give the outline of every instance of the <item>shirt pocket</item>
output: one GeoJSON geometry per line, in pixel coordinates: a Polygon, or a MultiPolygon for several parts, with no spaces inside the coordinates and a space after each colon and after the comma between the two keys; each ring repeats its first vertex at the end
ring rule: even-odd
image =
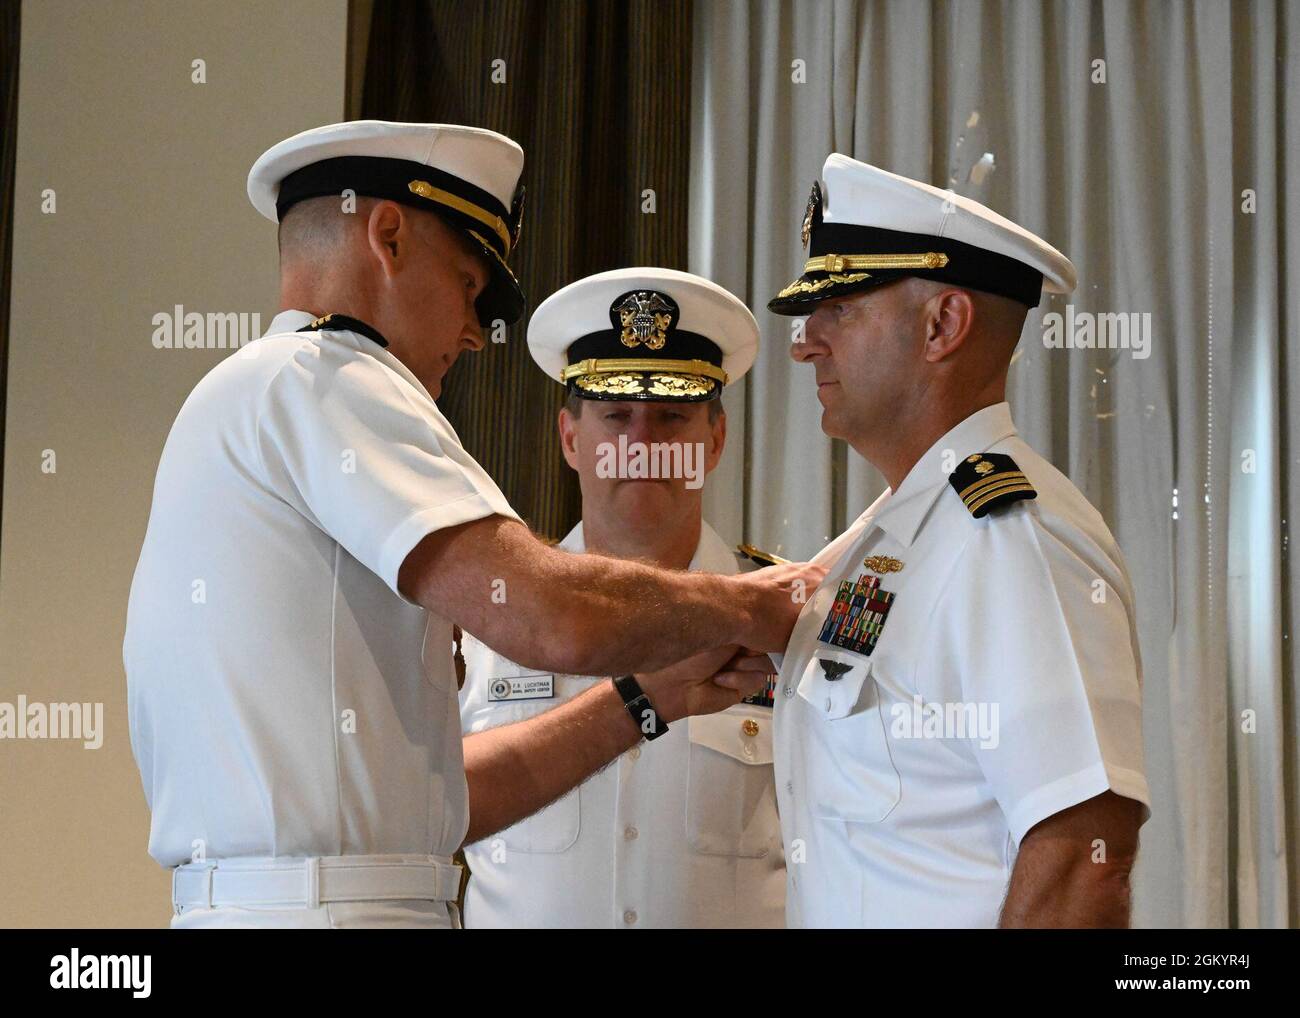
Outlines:
{"type": "Polygon", "coordinates": [[[805,668],[798,686],[798,695],[806,701],[816,717],[804,731],[813,744],[804,756],[808,769],[806,786],[813,817],[869,823],[882,821],[892,810],[901,796],[901,783],[891,755],[877,684],[872,675],[872,659],[846,651],[818,646],[805,668]]]}
{"type": "Polygon", "coordinates": [[[774,849],[778,828],[773,765],[772,710],[764,707],[738,707],[717,714],[689,717],[689,744],[687,768],[686,834],[690,848],[698,854],[761,859],[774,849]]]}
{"type": "Polygon", "coordinates": [[[539,812],[497,834],[507,849],[527,854],[556,854],[565,852],[576,843],[580,830],[580,785],[539,812]]]}

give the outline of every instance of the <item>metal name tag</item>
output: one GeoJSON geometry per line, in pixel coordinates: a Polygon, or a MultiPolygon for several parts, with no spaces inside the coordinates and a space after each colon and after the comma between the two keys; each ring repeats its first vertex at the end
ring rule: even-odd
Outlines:
{"type": "Polygon", "coordinates": [[[550,698],[554,697],[554,676],[549,674],[535,674],[515,677],[504,677],[493,679],[489,687],[488,701],[493,702],[550,698]]]}

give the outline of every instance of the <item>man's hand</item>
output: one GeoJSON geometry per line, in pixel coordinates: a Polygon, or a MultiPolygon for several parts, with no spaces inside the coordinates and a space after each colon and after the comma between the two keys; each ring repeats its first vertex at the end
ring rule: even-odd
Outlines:
{"type": "Polygon", "coordinates": [[[736,600],[737,608],[742,614],[743,645],[757,652],[783,652],[802,608],[824,578],[827,571],[824,567],[810,563],[792,563],[773,566],[727,578],[737,589],[736,600]]]}
{"type": "Polygon", "coordinates": [[[817,566],[781,565],[738,577],[656,568],[638,562],[590,554],[573,554],[547,546],[518,521],[492,516],[429,533],[407,555],[398,573],[398,588],[404,596],[460,626],[509,659],[527,668],[577,675],[606,675],[661,668],[711,647],[734,643],[762,651],[783,650],[800,608],[825,573],[817,566]],[[608,620],[622,616],[635,603],[639,625],[611,627],[608,620]]]}
{"type": "MultiPolygon", "coordinates": [[[[611,682],[604,681],[551,710],[530,719],[468,735],[463,743],[470,807],[470,821],[466,843],[477,841],[528,816],[577,785],[621,753],[641,741],[642,733],[611,682]]],[[[766,655],[754,655],[733,646],[703,652],[665,669],[635,676],[664,721],[673,722],[685,716],[720,711],[762,688],[774,669],[766,655]]]]}
{"type": "Polygon", "coordinates": [[[732,645],[700,653],[659,671],[635,675],[637,681],[663,720],[670,723],[688,716],[718,712],[763,689],[769,676],[775,673],[775,668],[766,654],[756,654],[732,645]]]}

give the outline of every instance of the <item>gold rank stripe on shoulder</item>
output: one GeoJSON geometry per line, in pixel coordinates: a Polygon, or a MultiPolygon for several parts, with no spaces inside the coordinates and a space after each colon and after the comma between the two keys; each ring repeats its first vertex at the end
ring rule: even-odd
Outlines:
{"type": "Polygon", "coordinates": [[[962,497],[963,502],[972,513],[976,511],[992,500],[1013,492],[1036,493],[1027,478],[1017,472],[1000,475],[993,475],[985,482],[972,486],[962,497]]]}
{"type": "Polygon", "coordinates": [[[1012,470],[993,473],[986,475],[959,492],[959,496],[964,502],[968,503],[983,494],[991,487],[995,487],[1013,480],[1028,484],[1028,479],[1020,470],[1012,470]]]}
{"type": "Polygon", "coordinates": [[[949,482],[969,512],[978,520],[991,511],[1020,500],[1037,498],[1037,493],[1029,480],[1012,458],[1004,453],[985,452],[973,454],[965,458],[949,476],[949,482]]]}
{"type": "Polygon", "coordinates": [[[984,493],[972,501],[968,501],[966,505],[971,512],[975,513],[987,503],[1008,494],[1022,492],[1028,495],[1036,495],[1036,491],[1026,480],[1017,482],[1011,482],[1005,485],[984,493]]]}

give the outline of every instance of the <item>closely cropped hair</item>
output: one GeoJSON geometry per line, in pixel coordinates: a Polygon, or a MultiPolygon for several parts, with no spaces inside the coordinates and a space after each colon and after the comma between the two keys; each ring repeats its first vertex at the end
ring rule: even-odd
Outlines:
{"type": "Polygon", "coordinates": [[[334,196],[323,196],[298,202],[285,212],[278,229],[278,247],[281,255],[290,254],[317,257],[327,254],[343,235],[349,216],[366,215],[375,201],[365,197],[357,197],[355,211],[351,212],[342,211],[341,198],[334,196]]]}

